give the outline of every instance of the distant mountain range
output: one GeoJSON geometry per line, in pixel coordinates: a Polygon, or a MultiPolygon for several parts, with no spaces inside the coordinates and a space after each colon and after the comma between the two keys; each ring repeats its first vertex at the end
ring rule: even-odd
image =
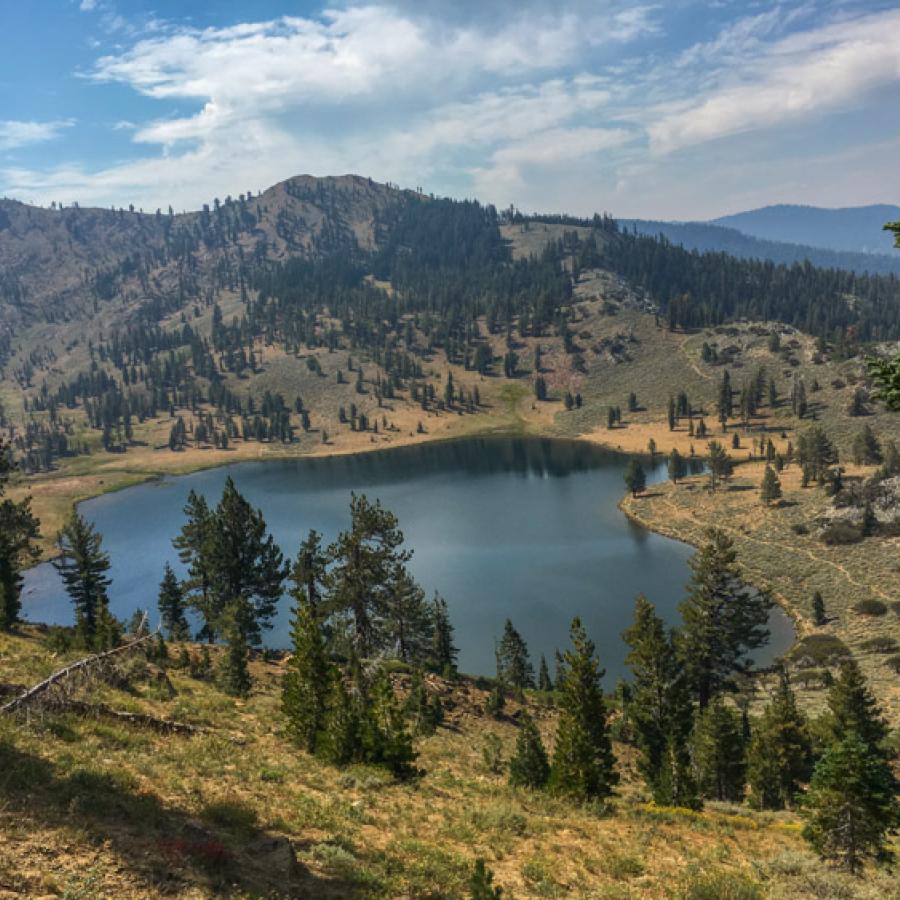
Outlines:
{"type": "Polygon", "coordinates": [[[900,206],[884,204],[830,209],[807,206],[780,204],[713,219],[710,224],[733,228],[747,235],[765,240],[793,243],[841,251],[872,253],[890,253],[893,245],[893,236],[882,229],[886,222],[900,220],[900,206]]]}
{"type": "Polygon", "coordinates": [[[900,250],[893,251],[893,236],[882,228],[886,222],[900,220],[900,206],[876,205],[854,208],[836,209],[783,205],[777,205],[740,213],[706,222],[669,222],[652,220],[620,219],[620,225],[647,235],[664,235],[670,242],[701,251],[721,251],[738,257],[764,259],[787,264],[808,261],[817,266],[881,274],[900,274],[900,250]]]}

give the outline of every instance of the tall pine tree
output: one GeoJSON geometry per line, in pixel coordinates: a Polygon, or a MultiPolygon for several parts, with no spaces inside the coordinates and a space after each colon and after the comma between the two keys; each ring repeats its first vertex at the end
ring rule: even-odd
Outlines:
{"type": "Polygon", "coordinates": [[[30,497],[20,501],[14,501],[3,496],[13,468],[6,446],[0,440],[0,631],[9,631],[18,619],[21,608],[22,569],[37,559],[39,552],[35,542],[39,532],[39,522],[31,512],[30,497]]]}
{"type": "Polygon", "coordinates": [[[732,687],[734,674],[746,672],[751,666],[747,653],[765,644],[769,636],[766,625],[772,604],[767,596],[743,585],[733,541],[724,531],[711,529],[706,532],[707,543],[690,560],[692,575],[688,596],[679,606],[683,623],[679,639],[679,653],[693,687],[694,694],[701,708],[706,706],[715,694],[732,687]]]}
{"type": "Polygon", "coordinates": [[[560,715],[551,770],[550,784],[554,791],[581,801],[604,798],[611,795],[618,780],[608,728],[606,707],[601,684],[603,674],[594,655],[594,644],[589,639],[577,616],[572,623],[570,633],[572,648],[564,654],[564,665],[557,679],[557,688],[560,694],[560,715]]]}

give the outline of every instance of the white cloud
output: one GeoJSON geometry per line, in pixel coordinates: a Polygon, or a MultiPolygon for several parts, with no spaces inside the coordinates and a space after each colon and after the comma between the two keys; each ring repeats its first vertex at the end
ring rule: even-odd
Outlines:
{"type": "Polygon", "coordinates": [[[698,101],[681,101],[662,108],[660,117],[648,127],[653,150],[665,153],[721,137],[781,124],[817,113],[846,107],[872,88],[900,79],[900,9],[793,34],[777,41],[722,75],[722,82],[698,101]]]}
{"type": "Polygon", "coordinates": [[[70,127],[74,124],[74,120],[61,120],[45,122],[31,121],[0,120],[0,151],[6,151],[52,140],[58,137],[63,129],[70,127]]]}
{"type": "Polygon", "coordinates": [[[79,9],[84,12],[89,12],[95,10],[97,6],[97,0],[81,0],[80,4],[79,9]]]}

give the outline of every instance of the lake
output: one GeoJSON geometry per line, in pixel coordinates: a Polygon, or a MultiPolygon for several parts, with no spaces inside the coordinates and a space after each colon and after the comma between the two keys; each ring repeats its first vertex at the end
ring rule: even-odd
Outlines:
{"type": "MultiPolygon", "coordinates": [[[[528,643],[536,665],[544,653],[553,672],[553,650],[566,647],[570,620],[578,614],[596,645],[610,685],[626,671],[621,633],[631,621],[635,595],[643,592],[671,625],[678,621],[677,607],[689,578],[690,546],[655,534],[631,522],[618,510],[627,458],[584,442],[513,438],[485,438],[428,444],[358,455],[242,463],[152,482],[83,502],[78,509],[99,528],[112,561],[110,598],[113,614],[126,619],[137,608],[149,608],[155,625],[157,589],[166,560],[183,572],[171,543],[184,521],[182,509],[191,488],[215,505],[228,474],[253,504],[262,509],[271,530],[287,557],[294,558],[301,538],[313,527],[329,541],[349,525],[350,491],[366,493],[396,514],[413,554],[410,569],[430,595],[437,589],[447,600],[456,633],[460,669],[469,673],[493,674],[495,642],[509,617],[528,643]]],[[[22,610],[28,620],[71,625],[72,610],[57,573],[48,563],[26,573],[22,610]]],[[[789,649],[794,637],[790,619],[776,607],[769,622],[773,640],[757,660],[763,664],[789,649]]],[[[265,643],[272,647],[287,647],[291,604],[286,598],[265,643]]],[[[649,483],[666,477],[664,461],[649,471],[649,483]]]]}

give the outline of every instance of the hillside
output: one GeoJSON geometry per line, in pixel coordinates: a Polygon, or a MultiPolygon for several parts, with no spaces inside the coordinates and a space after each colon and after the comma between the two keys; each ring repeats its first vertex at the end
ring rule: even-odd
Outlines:
{"type": "Polygon", "coordinates": [[[890,253],[893,243],[891,235],[883,231],[883,225],[887,222],[897,221],[900,216],[900,206],[886,204],[830,209],[799,205],[779,204],[725,216],[712,220],[710,224],[733,228],[747,235],[769,241],[786,242],[854,253],[890,253]]]}
{"type": "Polygon", "coordinates": [[[885,251],[868,253],[829,249],[817,246],[809,246],[809,238],[793,243],[755,237],[732,226],[700,222],[670,222],[651,220],[622,219],[619,223],[626,229],[636,229],[639,233],[652,237],[663,235],[670,241],[691,250],[722,252],[742,258],[768,260],[777,264],[790,265],[807,261],[817,267],[844,269],[858,273],[889,274],[900,274],[900,258],[885,251]]]}
{"type": "MultiPolygon", "coordinates": [[[[283,661],[253,661],[253,694],[238,702],[223,695],[205,676],[194,676],[177,662],[182,649],[196,660],[200,647],[171,643],[168,660],[133,658],[124,687],[98,686],[89,697],[132,712],[192,722],[206,730],[198,735],[160,734],[153,729],[65,711],[48,713],[23,728],[0,716],[0,888],[6,896],[143,897],[465,897],[475,858],[484,858],[507,897],[603,896],[661,898],[857,898],[865,900],[898,896],[890,873],[872,872],[863,879],[824,869],[799,837],[800,818],[793,812],[755,812],[734,803],[709,802],[702,812],[652,805],[636,772],[634,748],[618,741],[614,745],[624,780],[611,804],[578,805],[542,792],[508,786],[503,768],[513,751],[524,710],[533,716],[550,742],[558,715],[547,696],[531,691],[524,704],[511,700],[498,720],[485,713],[490,684],[465,678],[450,681],[428,675],[428,693],[441,697],[447,719],[434,735],[418,739],[420,777],[397,783],[382,768],[360,765],[338,770],[292,746],[279,709],[283,661]]],[[[43,630],[30,628],[15,637],[0,635],[0,679],[40,677],[61,663],[43,630]]],[[[402,693],[410,682],[403,674],[394,677],[402,693]]],[[[9,690],[0,683],[0,701],[9,690]]]]}

